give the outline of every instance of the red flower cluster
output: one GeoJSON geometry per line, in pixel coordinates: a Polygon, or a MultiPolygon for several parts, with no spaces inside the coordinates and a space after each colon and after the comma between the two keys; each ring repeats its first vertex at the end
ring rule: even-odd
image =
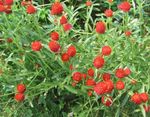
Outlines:
{"type": "Polygon", "coordinates": [[[57,52],[60,50],[60,46],[58,42],[52,40],[52,41],[49,42],[49,47],[51,51],[56,53],[57,52]]]}
{"type": "Polygon", "coordinates": [[[4,1],[0,1],[0,12],[5,12],[7,14],[13,13],[12,12],[11,6],[12,6],[14,1],[12,0],[2,0],[4,1]]]}
{"type": "Polygon", "coordinates": [[[25,96],[24,95],[25,90],[26,92],[26,88],[24,84],[18,84],[17,87],[17,92],[18,90],[17,95],[16,93],[14,99],[15,97],[16,101],[20,102],[24,100],[25,96]]]}
{"type": "Polygon", "coordinates": [[[115,73],[116,77],[120,78],[124,78],[125,76],[125,74],[124,69],[120,68],[118,68],[115,73]]]}
{"type": "Polygon", "coordinates": [[[146,103],[149,99],[149,97],[148,93],[144,93],[146,92],[142,93],[138,94],[140,93],[134,93],[131,97],[131,101],[135,103],[136,104],[146,103]]]}
{"type": "Polygon", "coordinates": [[[62,15],[64,16],[61,16],[60,21],[61,26],[62,25],[65,32],[71,30],[72,29],[72,25],[70,23],[69,24],[67,19],[66,16],[62,15]]]}
{"type": "Polygon", "coordinates": [[[117,70],[116,68],[115,76],[118,78],[123,78],[131,74],[131,70],[128,68],[122,69],[124,68],[118,68],[117,70]]]}
{"type": "Polygon", "coordinates": [[[106,80],[108,81],[103,81],[99,82],[95,85],[94,90],[95,91],[97,95],[102,95],[106,93],[111,93],[114,88],[114,84],[113,84],[112,80],[106,80]]]}
{"type": "Polygon", "coordinates": [[[57,42],[59,39],[59,33],[55,31],[54,31],[50,34],[51,40],[49,43],[49,47],[51,51],[56,53],[59,52],[59,51],[61,47],[59,43],[57,42]]]}
{"type": "Polygon", "coordinates": [[[76,50],[75,46],[71,45],[68,49],[66,53],[62,54],[62,56],[61,57],[63,62],[66,62],[70,60],[70,58],[75,56],[76,54],[76,50]]]}
{"type": "Polygon", "coordinates": [[[12,5],[13,4],[13,0],[3,0],[5,5],[12,5]]]}

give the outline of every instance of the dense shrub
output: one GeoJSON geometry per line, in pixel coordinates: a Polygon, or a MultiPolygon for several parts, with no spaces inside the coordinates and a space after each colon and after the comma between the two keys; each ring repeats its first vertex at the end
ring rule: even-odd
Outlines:
{"type": "Polygon", "coordinates": [[[148,0],[130,0],[126,1],[116,0],[93,0],[89,1],[83,0],[54,0],[50,1],[36,0],[35,1],[29,0],[22,1],[14,0],[0,0],[0,116],[5,117],[57,117],[73,117],[98,117],[102,116],[111,117],[126,117],[124,116],[135,117],[150,116],[150,103],[149,99],[150,87],[150,47],[150,29],[149,8],[150,4],[148,0]]]}

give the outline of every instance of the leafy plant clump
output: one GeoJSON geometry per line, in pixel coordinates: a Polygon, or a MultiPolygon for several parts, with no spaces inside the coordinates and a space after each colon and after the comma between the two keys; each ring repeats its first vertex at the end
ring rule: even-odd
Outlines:
{"type": "Polygon", "coordinates": [[[0,0],[0,116],[5,117],[90,117],[146,117],[150,116],[150,101],[149,97],[150,89],[150,46],[150,26],[149,11],[150,3],[145,0],[129,0],[125,1],[115,0],[82,0],[51,0],[53,1],[41,0],[36,1],[28,0],[24,0],[20,1],[16,0],[0,0]]]}

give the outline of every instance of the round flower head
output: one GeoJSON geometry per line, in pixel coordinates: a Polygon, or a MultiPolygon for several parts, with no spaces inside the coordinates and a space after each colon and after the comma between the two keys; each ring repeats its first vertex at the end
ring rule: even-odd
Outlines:
{"type": "Polygon", "coordinates": [[[31,47],[33,51],[40,51],[42,47],[42,45],[40,41],[35,41],[31,43],[31,47]]]}
{"type": "Polygon", "coordinates": [[[67,23],[68,22],[66,17],[64,16],[62,16],[60,20],[60,24],[62,24],[62,25],[67,23]]]}
{"type": "Polygon", "coordinates": [[[61,3],[60,2],[56,2],[52,4],[51,11],[52,16],[53,15],[57,15],[62,14],[63,10],[63,7],[61,3]]]}
{"type": "Polygon", "coordinates": [[[36,9],[33,5],[28,5],[26,9],[26,11],[28,14],[32,14],[36,13],[37,10],[36,9]]]}
{"type": "Polygon", "coordinates": [[[107,9],[105,12],[105,16],[108,17],[112,17],[113,15],[113,11],[111,9],[107,9]]]}
{"type": "Polygon", "coordinates": [[[60,50],[60,46],[59,43],[58,43],[55,41],[50,41],[49,43],[49,47],[52,52],[58,52],[60,50]]]}
{"type": "Polygon", "coordinates": [[[131,8],[131,6],[129,2],[125,1],[126,2],[122,2],[122,3],[118,5],[118,8],[124,12],[129,12],[130,8],[131,8]]]}
{"type": "Polygon", "coordinates": [[[94,67],[98,69],[103,67],[105,62],[103,57],[99,56],[98,56],[94,59],[93,63],[94,67]]]}
{"type": "Polygon", "coordinates": [[[52,40],[58,41],[59,39],[59,33],[55,31],[51,33],[50,36],[52,40]]]}
{"type": "Polygon", "coordinates": [[[104,34],[106,29],[105,23],[101,21],[100,21],[96,23],[96,32],[100,34],[104,34]]]}

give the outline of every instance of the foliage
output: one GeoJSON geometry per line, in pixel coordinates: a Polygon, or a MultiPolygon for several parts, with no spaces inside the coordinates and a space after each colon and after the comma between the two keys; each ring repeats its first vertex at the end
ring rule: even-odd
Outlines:
{"type": "MultiPolygon", "coordinates": [[[[114,0],[112,4],[105,0],[92,0],[92,6],[88,7],[85,4],[86,0],[82,1],[78,0],[62,0],[63,7],[69,23],[74,27],[69,31],[65,32],[60,24],[55,22],[55,21],[59,22],[61,15],[50,15],[50,9],[55,0],[46,2],[37,0],[32,2],[38,11],[34,14],[27,14],[26,7],[21,6],[20,1],[15,1],[12,7],[12,13],[10,14],[0,13],[0,116],[5,117],[13,116],[16,117],[64,117],[73,115],[76,117],[98,117],[102,116],[111,117],[134,117],[149,116],[149,114],[144,111],[143,105],[137,105],[130,101],[131,95],[135,92],[145,92],[150,93],[150,45],[150,29],[149,8],[150,4],[148,0],[129,0],[132,6],[129,13],[125,13],[120,10],[116,6],[122,2],[119,0],[114,0]],[[85,85],[86,80],[83,80],[74,87],[71,85],[73,81],[72,78],[72,74],[77,71],[83,73],[87,73],[87,70],[92,67],[95,71],[95,75],[94,78],[96,82],[102,81],[101,74],[109,72],[114,83],[118,81],[115,75],[115,70],[120,67],[127,67],[131,69],[132,73],[127,77],[123,79],[126,85],[124,90],[119,91],[115,88],[109,95],[113,97],[113,103],[111,107],[107,107],[101,103],[101,96],[98,96],[94,91],[92,96],[88,96],[87,93],[89,87],[85,85]],[[93,65],[93,59],[101,52],[101,48],[106,45],[108,45],[112,48],[112,52],[110,56],[105,56],[105,66],[101,69],[95,69],[93,65]],[[56,31],[60,34],[59,44],[61,45],[61,49],[60,53],[56,54],[50,51],[48,44],[50,41],[49,33],[56,31]],[[69,62],[63,62],[61,59],[61,53],[64,53],[70,45],[74,45],[77,50],[76,56],[71,58],[69,62]],[[19,83],[22,83],[26,85],[25,99],[23,102],[17,102],[14,98],[15,93],[17,92],[16,88],[19,83]],[[106,23],[106,30],[105,34],[98,34],[95,30],[95,26],[97,21],[102,21],[106,23]],[[38,40],[42,43],[43,48],[38,52],[33,51],[31,47],[31,42],[38,40]],[[110,7],[114,12],[112,19],[105,16],[104,11],[110,7]],[[131,30],[133,34],[129,37],[125,36],[124,31],[131,30]],[[134,86],[131,82],[134,78],[137,82],[134,86]],[[9,43],[7,38],[12,38],[13,42],[9,43]],[[74,69],[70,70],[69,68],[72,63],[74,69]],[[99,73],[101,77],[97,77],[99,73]]],[[[150,102],[146,102],[147,106],[150,102]]]]}

